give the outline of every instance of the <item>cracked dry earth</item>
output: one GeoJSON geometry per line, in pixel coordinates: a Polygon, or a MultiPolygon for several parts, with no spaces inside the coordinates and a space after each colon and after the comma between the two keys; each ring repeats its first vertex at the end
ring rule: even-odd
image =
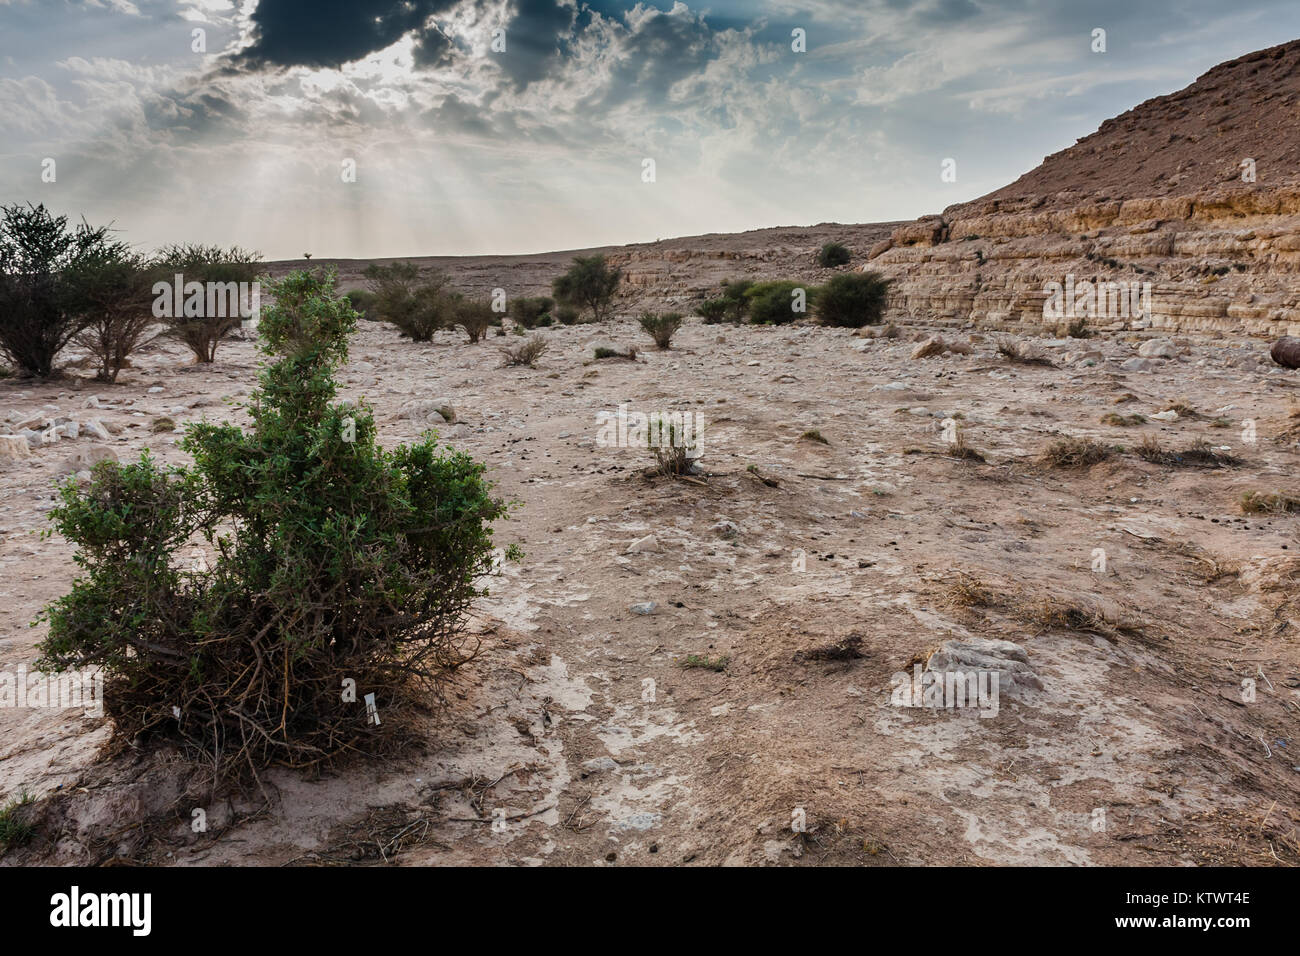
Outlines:
{"type": "MultiPolygon", "coordinates": [[[[58,862],[132,858],[158,863],[643,864],[1298,864],[1300,675],[1293,596],[1300,557],[1296,514],[1242,514],[1242,493],[1296,491],[1295,373],[1230,366],[1268,344],[1225,336],[1180,342],[1185,354],[1141,373],[1120,371],[1138,341],[1043,342],[1057,368],[1010,364],[979,334],[970,353],[910,361],[911,343],[813,327],[685,326],[670,352],[643,351],[640,361],[592,360],[594,345],[646,345],[634,322],[543,330],[551,345],[536,369],[501,369],[494,338],[473,346],[450,334],[413,346],[387,326],[365,323],[354,340],[343,395],[373,403],[384,444],[414,440],[429,422],[402,417],[412,399],[450,400],[460,420],[438,428],[445,441],[487,462],[500,490],[522,505],[496,536],[527,554],[500,574],[474,623],[484,649],[457,680],[451,712],[429,719],[425,746],[312,780],[284,771],[269,776],[274,806],[255,815],[258,799],[207,807],[209,832],[195,834],[166,760],[118,756],[112,775],[92,771],[104,722],[51,711],[0,711],[0,798],[62,789],[72,803],[38,858],[58,862]],[[892,706],[891,679],[949,639],[1007,639],[1023,646],[1042,688],[1004,691],[996,715],[892,706]],[[645,478],[645,452],[596,446],[596,414],[624,403],[637,411],[699,411],[706,423],[700,481],[645,478]],[[1190,468],[1148,464],[1132,450],[1149,433],[1173,449],[1203,438],[1242,457],[1237,467],[1190,468]],[[1036,457],[1062,435],[1090,437],[1128,449],[1089,469],[1043,469],[1036,457]],[[946,457],[941,421],[956,416],[985,464],[946,457]],[[690,654],[727,659],[723,671],[680,666],[690,654]],[[1100,423],[1114,409],[1148,419],[1126,429],[1100,423]],[[816,651],[849,639],[859,655],[826,660],[816,651]],[[165,819],[142,840],[137,822],[151,812],[165,819]],[[961,581],[984,590],[987,600],[959,600],[961,581]],[[1150,419],[1176,402],[1185,407],[1176,422],[1150,419]],[[1243,442],[1244,420],[1256,421],[1257,442],[1243,442]],[[796,807],[807,817],[806,833],[791,830],[796,807]],[[1096,548],[1105,549],[1106,571],[1093,571],[1096,548]],[[817,428],[829,444],[799,437],[817,428]]],[[[166,461],[182,460],[171,435],[150,433],[152,418],[244,417],[228,404],[252,388],[257,363],[251,342],[224,345],[216,367],[195,368],[170,344],[143,354],[117,387],[72,379],[46,385],[0,382],[0,412],[99,417],[121,433],[109,443],[123,459],[146,445],[166,461]],[[116,408],[85,410],[89,394],[116,408]]],[[[0,668],[30,661],[43,630],[27,624],[74,574],[67,542],[38,539],[57,466],[90,438],[44,447],[0,473],[3,516],[0,668]]]]}

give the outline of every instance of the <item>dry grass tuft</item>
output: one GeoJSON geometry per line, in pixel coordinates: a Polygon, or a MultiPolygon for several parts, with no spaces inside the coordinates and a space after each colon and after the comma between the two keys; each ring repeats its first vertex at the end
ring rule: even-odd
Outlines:
{"type": "Polygon", "coordinates": [[[1092,439],[1076,438],[1063,438],[1052,443],[1040,456],[1040,463],[1047,467],[1063,469],[1073,469],[1089,467],[1111,457],[1113,449],[1092,439]]]}
{"type": "Polygon", "coordinates": [[[1264,514],[1293,513],[1300,512],[1300,497],[1281,492],[1269,494],[1258,492],[1247,492],[1242,495],[1240,507],[1243,514],[1264,514]]]}
{"type": "Polygon", "coordinates": [[[549,348],[549,343],[539,335],[532,335],[519,344],[499,346],[498,350],[502,353],[504,361],[504,367],[515,367],[519,366],[534,367],[537,360],[549,348]]]}
{"type": "Polygon", "coordinates": [[[1217,451],[1203,439],[1199,439],[1183,451],[1165,451],[1155,435],[1147,435],[1135,450],[1136,454],[1144,460],[1151,463],[1171,467],[1200,467],[1215,468],[1240,465],[1241,461],[1240,457],[1221,451],[1217,451]]]}

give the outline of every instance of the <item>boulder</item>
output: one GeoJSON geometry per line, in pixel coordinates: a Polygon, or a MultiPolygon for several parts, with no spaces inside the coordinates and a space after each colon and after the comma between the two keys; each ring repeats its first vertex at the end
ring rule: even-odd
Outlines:
{"type": "Polygon", "coordinates": [[[1275,363],[1283,367],[1291,369],[1300,368],[1300,338],[1285,336],[1274,343],[1270,351],[1270,356],[1275,363]]]}

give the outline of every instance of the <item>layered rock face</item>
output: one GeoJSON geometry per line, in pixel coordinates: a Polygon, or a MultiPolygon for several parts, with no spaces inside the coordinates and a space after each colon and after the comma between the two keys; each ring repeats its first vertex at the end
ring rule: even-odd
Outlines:
{"type": "Polygon", "coordinates": [[[1300,133],[1294,118],[1300,98],[1300,40],[1221,64],[1178,93],[1152,99],[1111,121],[1002,190],[897,228],[872,248],[865,268],[878,270],[896,279],[891,311],[896,317],[997,326],[1017,324],[1057,326],[1085,317],[1093,328],[1152,328],[1185,331],[1239,331],[1268,336],[1300,332],[1300,133]]]}

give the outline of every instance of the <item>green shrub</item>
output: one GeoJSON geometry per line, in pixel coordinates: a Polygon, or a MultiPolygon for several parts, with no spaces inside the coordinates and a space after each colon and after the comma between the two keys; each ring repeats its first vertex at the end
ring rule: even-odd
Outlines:
{"type": "Polygon", "coordinates": [[[743,322],[749,315],[749,304],[748,293],[755,285],[754,280],[741,279],[737,280],[724,281],[722,285],[722,298],[727,304],[724,314],[725,320],[729,322],[743,322]]]}
{"type": "Polygon", "coordinates": [[[178,742],[223,774],[275,764],[316,768],[345,753],[375,752],[414,707],[438,701],[446,675],[466,659],[464,623],[469,606],[483,592],[476,581],[493,566],[490,524],[507,512],[505,503],[493,497],[480,465],[464,454],[440,450],[432,439],[386,452],[377,444],[374,418],[366,406],[335,403],[334,373],[345,361],[357,314],[333,292],[333,274],[298,271],[269,286],[275,300],[258,323],[262,351],[270,360],[250,401],[251,431],[218,422],[192,424],[180,446],[194,458],[190,467],[163,467],[146,454],[133,463],[100,462],[84,490],[69,480],[50,519],[75,548],[80,572],[70,592],[44,609],[49,628],[38,667],[47,672],[90,665],[103,668],[105,708],[120,739],[160,737],[178,742]],[[211,547],[216,562],[209,571],[182,560],[199,541],[211,547]],[[367,694],[373,694],[382,721],[368,720],[367,694]]]}
{"type": "Polygon", "coordinates": [[[786,324],[805,316],[807,305],[807,288],[803,284],[786,280],[779,280],[755,284],[749,287],[745,293],[750,321],[756,324],[786,324]]]}
{"type": "Polygon", "coordinates": [[[402,334],[416,342],[429,342],[435,333],[451,324],[455,318],[457,302],[448,289],[449,277],[436,273],[429,273],[412,263],[399,261],[388,265],[372,264],[362,273],[369,281],[376,298],[374,311],[377,317],[398,327],[402,334]]]}
{"type": "Polygon", "coordinates": [[[378,320],[375,311],[378,296],[372,291],[364,289],[353,289],[346,292],[345,295],[354,311],[356,311],[362,320],[378,320]]]}
{"type": "Polygon", "coordinates": [[[477,343],[487,334],[487,330],[495,324],[496,318],[489,302],[461,299],[456,302],[454,323],[465,332],[470,343],[477,343]]]}
{"type": "Polygon", "coordinates": [[[34,835],[35,829],[28,819],[30,812],[29,808],[34,802],[29,793],[24,793],[7,803],[0,811],[0,853],[25,843],[34,835]]]}
{"type": "Polygon", "coordinates": [[[641,316],[639,322],[642,329],[652,337],[659,349],[664,350],[671,348],[671,339],[681,326],[683,321],[683,314],[674,312],[658,314],[645,311],[641,316]]]}
{"type": "Polygon", "coordinates": [[[593,321],[600,321],[609,316],[614,296],[622,277],[622,269],[610,269],[603,254],[587,257],[575,257],[572,265],[566,273],[553,281],[553,295],[561,303],[582,310],[587,309],[591,311],[593,321]]]}
{"type": "Polygon", "coordinates": [[[546,297],[522,298],[511,299],[509,315],[522,327],[530,330],[542,324],[543,317],[547,317],[546,325],[550,325],[549,316],[555,304],[553,299],[546,297]]]}
{"type": "Polygon", "coordinates": [[[576,324],[579,318],[579,314],[578,310],[570,306],[558,306],[555,311],[555,317],[562,325],[569,326],[576,324]]]}
{"type": "Polygon", "coordinates": [[[724,321],[727,315],[730,304],[730,300],[719,298],[704,301],[696,305],[695,311],[703,320],[705,324],[718,324],[724,321]]]}
{"type": "Polygon", "coordinates": [[[817,289],[814,298],[817,315],[821,323],[828,326],[859,328],[868,325],[880,324],[883,320],[891,282],[876,272],[857,272],[835,275],[829,282],[817,289]]]}
{"type": "Polygon", "coordinates": [[[69,270],[90,258],[105,255],[109,250],[125,248],[108,237],[107,227],[92,228],[85,223],[69,229],[67,216],[54,216],[43,206],[0,205],[0,352],[20,371],[43,378],[53,374],[56,355],[85,327],[83,307],[65,281],[69,270]]]}
{"type": "MultiPolygon", "coordinates": [[[[250,283],[255,281],[260,269],[260,254],[235,247],[227,249],[199,244],[170,245],[161,250],[155,262],[164,281],[172,282],[176,274],[181,275],[183,283],[198,282],[209,288],[226,287],[231,283],[250,283]]],[[[197,310],[198,314],[172,315],[161,320],[169,333],[188,347],[200,363],[212,363],[219,343],[228,333],[239,326],[243,318],[238,307],[233,307],[227,294],[210,307],[206,295],[203,307],[197,310]]],[[[187,304],[185,311],[192,311],[187,304]]]]}
{"type": "Polygon", "coordinates": [[[817,264],[824,268],[832,268],[847,264],[851,258],[850,250],[841,243],[832,241],[823,245],[817,255],[817,264]]]}
{"type": "Polygon", "coordinates": [[[95,377],[100,381],[114,382],[123,368],[128,364],[129,356],[150,339],[149,330],[159,322],[153,313],[155,275],[144,258],[130,251],[122,243],[101,247],[65,272],[65,284],[74,300],[81,328],[75,338],[76,343],[89,351],[100,364],[95,377]]]}

